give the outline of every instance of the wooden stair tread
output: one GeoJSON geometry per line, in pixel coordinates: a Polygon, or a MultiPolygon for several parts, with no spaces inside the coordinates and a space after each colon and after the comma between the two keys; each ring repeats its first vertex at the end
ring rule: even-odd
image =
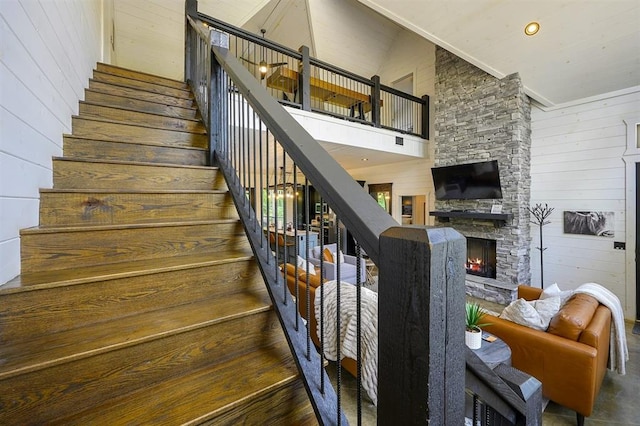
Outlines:
{"type": "Polygon", "coordinates": [[[185,133],[199,135],[207,135],[206,129],[199,131],[192,131],[176,129],[172,129],[160,128],[153,125],[148,125],[139,123],[135,123],[127,121],[115,120],[95,117],[93,116],[75,115],[71,117],[73,118],[89,121],[116,124],[129,126],[139,128],[146,128],[181,133],[185,133]]]}
{"type": "Polygon", "coordinates": [[[0,380],[9,377],[99,354],[197,328],[204,327],[227,320],[271,309],[266,289],[258,294],[236,293],[188,304],[162,308],[156,311],[126,316],[110,321],[97,323],[44,336],[36,339],[17,342],[4,342],[0,347],[0,358],[2,362],[0,369],[0,380]]]}
{"type": "Polygon", "coordinates": [[[203,121],[197,118],[192,118],[178,117],[158,112],[147,111],[125,106],[116,105],[112,105],[104,102],[88,101],[79,101],[80,104],[93,105],[101,107],[110,108],[137,113],[152,115],[165,118],[188,121],[196,123],[200,123],[203,121]]]}
{"type": "Polygon", "coordinates": [[[145,90],[122,86],[118,86],[105,82],[93,79],[89,79],[89,89],[97,92],[127,97],[174,106],[185,108],[196,108],[193,103],[193,99],[177,98],[169,95],[145,91],[145,90]]]}
{"type": "Polygon", "coordinates": [[[68,269],[55,270],[23,274],[11,281],[11,286],[0,287],[0,296],[4,293],[37,290],[45,288],[58,287],[85,283],[98,280],[115,279],[139,275],[186,269],[221,263],[226,263],[250,259],[254,256],[250,251],[227,251],[221,250],[216,252],[185,256],[177,256],[166,258],[138,260],[113,264],[106,264],[68,269]]]}
{"type": "Polygon", "coordinates": [[[142,189],[95,189],[97,190],[89,189],[71,189],[49,188],[42,188],[38,191],[41,193],[85,193],[89,192],[94,193],[115,193],[138,194],[224,194],[228,192],[226,189],[194,190],[154,190],[150,189],[146,190],[142,189]]]}
{"type": "Polygon", "coordinates": [[[160,85],[182,89],[189,90],[188,84],[183,81],[152,74],[140,71],[133,70],[102,62],[98,62],[96,69],[105,72],[117,75],[132,76],[131,78],[136,78],[140,80],[154,83],[160,85]]]}
{"type": "Polygon", "coordinates": [[[133,224],[118,224],[112,225],[108,224],[102,225],[75,226],[53,227],[42,228],[38,226],[20,230],[20,235],[41,234],[46,234],[62,232],[66,233],[102,231],[107,230],[111,231],[116,230],[127,230],[143,228],[160,228],[192,226],[219,224],[226,224],[237,223],[239,219],[214,219],[210,220],[190,221],[156,222],[133,224]]]}
{"type": "Polygon", "coordinates": [[[153,112],[177,118],[188,118],[197,119],[201,118],[197,109],[192,106],[184,106],[170,105],[152,100],[147,100],[133,97],[124,93],[118,94],[86,88],[85,91],[85,97],[84,101],[89,102],[98,102],[105,105],[116,106],[121,106],[134,109],[138,111],[153,112]]]}
{"type": "Polygon", "coordinates": [[[157,128],[159,129],[176,130],[204,134],[207,130],[201,120],[194,118],[177,117],[160,113],[156,111],[143,111],[119,105],[108,105],[85,101],[79,101],[79,116],[87,118],[92,117],[103,119],[113,120],[157,128]]]}
{"type": "Polygon", "coordinates": [[[151,386],[106,402],[101,406],[91,408],[80,414],[61,419],[61,423],[69,425],[99,424],[139,424],[143,419],[146,424],[199,424],[223,414],[244,403],[273,391],[298,379],[298,375],[292,357],[284,343],[264,347],[214,366],[201,369],[189,374],[151,386]]]}
{"type": "Polygon", "coordinates": [[[185,99],[194,99],[191,91],[187,89],[171,88],[150,82],[122,76],[105,72],[94,70],[93,73],[93,78],[96,80],[105,82],[116,86],[129,87],[153,93],[163,94],[162,95],[185,99]]]}
{"type": "MultiPolygon", "coordinates": [[[[131,145],[150,146],[162,147],[167,148],[187,150],[196,151],[203,151],[207,152],[209,150],[206,148],[190,146],[168,146],[164,144],[156,143],[151,141],[147,142],[147,141],[134,142],[123,140],[113,140],[105,139],[98,137],[92,137],[81,135],[67,134],[63,134],[64,138],[80,139],[90,141],[98,141],[118,144],[118,143],[131,145]]],[[[76,158],[70,158],[70,160],[76,160],[76,158]]],[[[56,157],[59,158],[67,158],[65,157],[56,157]]],[[[101,159],[96,161],[102,161],[101,159]]]]}
{"type": "Polygon", "coordinates": [[[109,160],[95,159],[69,158],[70,157],[53,157],[53,161],[65,161],[81,163],[92,163],[107,164],[130,165],[137,166],[162,167],[207,170],[216,171],[220,168],[213,166],[206,166],[186,165],[170,163],[154,163],[134,161],[109,160]]]}
{"type": "Polygon", "coordinates": [[[136,143],[143,143],[154,142],[168,147],[183,146],[196,146],[204,148],[209,146],[208,138],[206,133],[177,130],[173,130],[124,122],[80,116],[72,116],[72,134],[74,135],[113,141],[126,141],[136,143]]]}

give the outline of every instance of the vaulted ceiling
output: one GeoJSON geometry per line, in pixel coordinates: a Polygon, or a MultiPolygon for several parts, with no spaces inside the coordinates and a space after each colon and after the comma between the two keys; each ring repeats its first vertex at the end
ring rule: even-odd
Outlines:
{"type": "Polygon", "coordinates": [[[256,33],[265,28],[267,38],[295,49],[303,45],[310,46],[312,56],[365,76],[373,75],[381,68],[393,43],[402,31],[409,30],[447,49],[498,78],[516,72],[520,74],[528,94],[544,106],[555,106],[606,93],[640,87],[640,0],[630,0],[340,0],[199,0],[200,10],[256,33]],[[529,37],[524,34],[524,27],[530,20],[541,23],[541,31],[535,36],[529,37]]]}
{"type": "MultiPolygon", "coordinates": [[[[379,75],[389,58],[391,49],[410,31],[452,52],[498,78],[518,72],[529,95],[545,107],[559,106],[610,92],[637,90],[640,86],[640,0],[199,0],[199,10],[257,34],[266,28],[266,38],[294,49],[304,45],[310,48],[312,56],[363,76],[379,75]],[[542,24],[539,32],[534,38],[524,35],[524,26],[532,20],[542,24]]],[[[368,157],[370,166],[398,161],[403,158],[392,158],[381,151],[368,150],[323,142],[323,146],[347,169],[362,167],[361,157],[368,157]]]]}

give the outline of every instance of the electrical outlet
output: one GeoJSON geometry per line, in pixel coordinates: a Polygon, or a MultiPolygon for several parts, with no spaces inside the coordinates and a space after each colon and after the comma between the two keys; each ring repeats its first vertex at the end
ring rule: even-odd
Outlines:
{"type": "Polygon", "coordinates": [[[614,240],[614,244],[613,248],[617,250],[625,250],[626,248],[626,243],[624,242],[615,242],[614,240]]]}

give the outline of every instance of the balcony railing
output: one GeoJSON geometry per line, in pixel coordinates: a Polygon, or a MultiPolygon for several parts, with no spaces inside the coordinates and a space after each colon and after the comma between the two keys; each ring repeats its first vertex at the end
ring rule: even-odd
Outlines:
{"type": "Polygon", "coordinates": [[[414,135],[427,139],[429,135],[429,98],[426,94],[420,98],[381,84],[378,75],[368,79],[309,56],[309,50],[305,45],[296,51],[201,13],[199,17],[208,27],[229,34],[229,49],[272,96],[284,105],[325,114],[352,121],[414,135]]]}
{"type": "MultiPolygon", "coordinates": [[[[185,72],[209,131],[212,162],[221,168],[233,199],[320,424],[347,424],[342,408],[341,369],[337,368],[337,387],[333,389],[324,368],[326,356],[342,360],[343,346],[338,342],[331,348],[325,347],[324,337],[333,330],[339,337],[344,327],[355,323],[356,344],[355,357],[358,385],[357,423],[361,423],[364,353],[362,305],[364,275],[359,262],[355,275],[344,288],[346,266],[336,261],[335,281],[325,282],[318,287],[315,302],[322,306],[335,299],[338,313],[335,318],[315,317],[320,325],[320,342],[314,342],[300,314],[311,319],[309,278],[302,287],[289,288],[283,276],[288,263],[294,263],[296,285],[300,270],[310,271],[311,217],[318,215],[319,239],[317,243],[321,251],[329,244],[324,235],[335,235],[336,253],[342,248],[346,228],[356,241],[355,256],[360,260],[364,251],[379,270],[377,357],[375,367],[378,424],[462,424],[465,416],[465,388],[510,424],[539,424],[540,414],[535,398],[514,392],[509,373],[499,374],[485,366],[464,347],[464,264],[466,256],[466,240],[451,228],[401,227],[339,165],[274,98],[263,83],[231,49],[230,34],[208,28],[199,18],[196,1],[188,0],[185,72]],[[355,294],[353,305],[346,304],[347,295],[355,294]],[[331,297],[327,296],[330,286],[336,286],[331,297]],[[305,258],[300,266],[297,255],[305,258]],[[287,244],[287,237],[292,237],[293,244],[287,244]],[[286,236],[279,242],[278,234],[286,236]]],[[[326,278],[325,259],[319,259],[320,283],[326,278]]]]}

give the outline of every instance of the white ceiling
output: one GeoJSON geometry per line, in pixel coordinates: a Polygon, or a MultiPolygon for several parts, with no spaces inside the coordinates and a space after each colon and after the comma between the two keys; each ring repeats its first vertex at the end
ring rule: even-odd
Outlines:
{"type": "MultiPolygon", "coordinates": [[[[309,46],[313,56],[358,74],[368,76],[378,74],[389,56],[389,50],[404,31],[411,31],[448,50],[498,78],[518,72],[529,95],[545,107],[554,107],[611,92],[637,90],[640,86],[640,0],[199,0],[199,10],[257,34],[263,28],[267,29],[266,38],[295,49],[303,45],[309,46]],[[535,20],[541,24],[541,31],[534,38],[524,35],[524,25],[535,20]]],[[[346,169],[364,167],[358,159],[367,156],[369,166],[403,160],[396,158],[386,158],[382,152],[363,153],[357,149],[326,145],[337,159],[339,154],[345,158],[341,161],[346,169]]]]}
{"type": "Polygon", "coordinates": [[[494,0],[419,1],[415,0],[357,0],[410,30],[443,47],[498,78],[518,72],[529,95],[545,106],[553,106],[620,90],[640,86],[640,0],[494,0]],[[524,34],[524,26],[531,21],[539,21],[541,28],[537,35],[530,37],[524,34]]]}

